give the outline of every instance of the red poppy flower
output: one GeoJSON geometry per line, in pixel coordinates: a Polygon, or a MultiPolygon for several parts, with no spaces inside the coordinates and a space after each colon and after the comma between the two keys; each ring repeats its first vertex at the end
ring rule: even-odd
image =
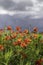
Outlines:
{"type": "Polygon", "coordinates": [[[20,33],[20,36],[23,37],[25,35],[22,33],[20,33]]]}
{"type": "Polygon", "coordinates": [[[10,36],[6,36],[5,39],[6,40],[10,40],[12,38],[10,36]]]}
{"type": "Polygon", "coordinates": [[[26,30],[25,28],[24,33],[28,34],[29,32],[27,28],[26,30]]]}
{"type": "Polygon", "coordinates": [[[21,27],[17,26],[16,29],[17,31],[21,31],[21,27]]]}
{"type": "Polygon", "coordinates": [[[36,61],[35,65],[41,65],[41,60],[40,59],[36,61]]]}
{"type": "Polygon", "coordinates": [[[33,35],[34,39],[37,39],[38,38],[38,34],[33,34],[32,37],[33,35]]]}
{"type": "Polygon", "coordinates": [[[18,30],[17,32],[16,30],[16,34],[19,34],[18,30]]]}
{"type": "Polygon", "coordinates": [[[30,43],[31,41],[31,39],[27,38],[25,39],[24,40],[25,43],[30,43]]]}
{"type": "Polygon", "coordinates": [[[19,38],[17,40],[18,44],[20,44],[22,40],[23,39],[19,38]]]}
{"type": "Polygon", "coordinates": [[[7,30],[12,30],[12,28],[13,27],[9,26],[8,25],[7,30]]]}
{"type": "Polygon", "coordinates": [[[4,49],[3,45],[0,45],[0,50],[3,50],[4,49]]]}
{"type": "Polygon", "coordinates": [[[33,32],[37,32],[38,30],[37,26],[36,28],[35,26],[33,29],[33,32]]]}
{"type": "Polygon", "coordinates": [[[16,38],[17,34],[16,33],[12,33],[11,36],[11,38],[16,38]]]}
{"type": "Polygon", "coordinates": [[[26,45],[25,42],[23,42],[19,45],[23,48],[23,47],[27,47],[27,43],[26,45]]]}

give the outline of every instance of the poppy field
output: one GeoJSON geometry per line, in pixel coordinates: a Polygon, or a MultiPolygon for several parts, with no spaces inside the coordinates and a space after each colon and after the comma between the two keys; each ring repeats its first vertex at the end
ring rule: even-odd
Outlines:
{"type": "Polygon", "coordinates": [[[33,32],[31,32],[27,29],[26,29],[22,31],[22,28],[18,26],[14,29],[16,30],[13,30],[11,26],[9,26],[3,29],[0,29],[0,65],[43,65],[43,34],[41,34],[38,32],[38,28],[36,27],[33,28],[33,32]]]}

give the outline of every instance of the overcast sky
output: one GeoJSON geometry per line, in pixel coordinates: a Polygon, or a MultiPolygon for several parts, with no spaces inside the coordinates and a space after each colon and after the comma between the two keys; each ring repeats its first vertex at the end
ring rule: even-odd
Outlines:
{"type": "MultiPolygon", "coordinates": [[[[43,0],[0,0],[0,28],[3,28],[6,24],[6,26],[9,25],[11,25],[14,29],[16,25],[17,26],[21,26],[23,29],[28,28],[29,28],[29,25],[32,24],[32,27],[37,26],[41,32],[42,30],[43,32],[43,0]]],[[[31,27],[31,29],[32,29],[32,28],[31,27]]]]}
{"type": "Polygon", "coordinates": [[[43,0],[0,0],[0,14],[8,14],[13,16],[15,14],[23,14],[31,16],[29,17],[32,18],[37,18],[35,19],[39,18],[43,18],[43,0]]]}

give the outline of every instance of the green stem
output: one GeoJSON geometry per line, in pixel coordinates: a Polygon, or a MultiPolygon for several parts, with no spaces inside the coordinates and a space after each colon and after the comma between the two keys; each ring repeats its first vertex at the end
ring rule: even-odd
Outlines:
{"type": "Polygon", "coordinates": [[[20,65],[23,65],[23,59],[20,59],[20,65]]]}
{"type": "Polygon", "coordinates": [[[8,65],[6,62],[5,65],[8,65]]]}

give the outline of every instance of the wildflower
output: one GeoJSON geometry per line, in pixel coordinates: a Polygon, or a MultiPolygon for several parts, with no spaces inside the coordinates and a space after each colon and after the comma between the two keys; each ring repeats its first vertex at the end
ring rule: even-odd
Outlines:
{"type": "Polygon", "coordinates": [[[0,50],[3,50],[4,49],[3,45],[0,45],[0,50]]]}
{"type": "Polygon", "coordinates": [[[34,39],[37,39],[38,38],[38,34],[33,34],[32,37],[33,35],[34,39]]]}
{"type": "Polygon", "coordinates": [[[11,38],[16,38],[17,34],[16,33],[12,33],[11,36],[11,38]]]}
{"type": "Polygon", "coordinates": [[[21,44],[22,39],[20,38],[17,39],[18,44],[21,44]]]}
{"type": "Polygon", "coordinates": [[[17,42],[13,42],[14,47],[15,46],[19,44],[17,42]]]}
{"type": "Polygon", "coordinates": [[[27,28],[26,30],[25,28],[24,33],[28,34],[29,32],[27,28]]]}
{"type": "Polygon", "coordinates": [[[18,30],[17,32],[16,30],[16,34],[19,34],[18,30]]]}
{"type": "Polygon", "coordinates": [[[26,43],[30,43],[31,41],[31,39],[29,38],[27,38],[23,41],[26,43]]]}
{"type": "Polygon", "coordinates": [[[25,42],[22,42],[20,45],[22,48],[27,47],[27,43],[26,45],[25,42]]]}
{"type": "Polygon", "coordinates": [[[41,60],[40,59],[36,61],[35,65],[41,65],[41,60]]]}
{"type": "Polygon", "coordinates": [[[12,28],[13,27],[9,26],[8,25],[7,30],[12,30],[12,28]]]}
{"type": "Polygon", "coordinates": [[[16,29],[17,31],[21,31],[21,27],[17,26],[16,29]]]}
{"type": "Polygon", "coordinates": [[[18,32],[21,33],[22,33],[22,31],[18,32]]]}
{"type": "Polygon", "coordinates": [[[22,33],[20,33],[20,36],[23,37],[25,35],[22,33]]]}
{"type": "Polygon", "coordinates": [[[10,40],[12,38],[10,36],[6,36],[5,39],[6,40],[10,40]]]}
{"type": "Polygon", "coordinates": [[[38,30],[37,26],[36,28],[35,26],[33,29],[33,32],[37,32],[38,30]]]}

